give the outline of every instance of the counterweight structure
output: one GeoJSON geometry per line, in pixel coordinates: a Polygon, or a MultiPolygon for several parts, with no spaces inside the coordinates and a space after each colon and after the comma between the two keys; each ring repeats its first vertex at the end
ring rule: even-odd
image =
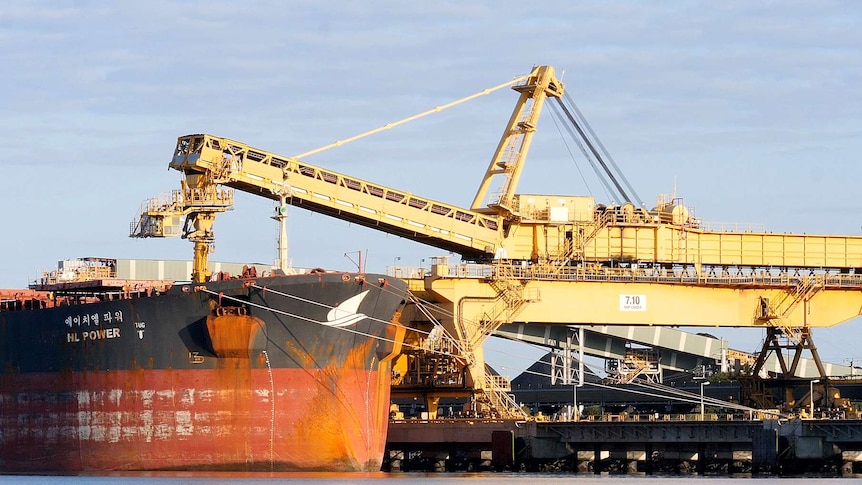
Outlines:
{"type": "Polygon", "coordinates": [[[810,328],[834,326],[860,315],[862,308],[862,237],[847,235],[775,234],[759,228],[731,226],[711,227],[696,218],[680,197],[660,196],[652,209],[646,209],[614,175],[578,120],[552,67],[539,66],[512,86],[520,95],[470,208],[461,207],[319,167],[296,158],[278,155],[229,139],[200,133],[179,138],[170,167],[184,173],[183,189],[170,198],[149,200],[132,226],[133,237],[183,236],[195,242],[195,280],[206,280],[206,258],[213,240],[212,219],[233,204],[232,188],[277,200],[285,194],[287,203],[426,244],[461,256],[461,263],[451,264],[447,258],[434,258],[430,273],[410,284],[418,305],[405,315],[419,331],[397,364],[393,392],[422,393],[433,417],[439,396],[473,394],[478,401],[507,416],[518,411],[507,397],[506,380],[486,373],[482,351],[482,342],[501,324],[654,325],[765,328],[767,337],[752,374],[756,375],[768,354],[776,353],[788,378],[793,376],[800,354],[807,349],[819,363],[810,328]],[[599,204],[590,196],[515,193],[543,105],[551,100],[565,113],[618,190],[619,204],[599,204]],[[424,310],[421,302],[433,302],[440,313],[424,310]],[[789,362],[784,359],[785,350],[796,352],[789,362]]]}

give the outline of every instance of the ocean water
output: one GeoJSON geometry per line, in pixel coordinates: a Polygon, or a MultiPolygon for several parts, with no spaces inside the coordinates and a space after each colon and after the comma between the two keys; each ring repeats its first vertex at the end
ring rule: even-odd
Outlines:
{"type": "Polygon", "coordinates": [[[645,483],[652,485],[683,485],[688,481],[700,485],[717,484],[722,485],[752,483],[756,485],[779,483],[783,485],[805,485],[862,483],[862,477],[850,478],[797,477],[793,478],[763,477],[727,477],[620,475],[603,475],[559,473],[341,473],[228,473],[149,472],[77,476],[26,476],[0,475],[0,484],[49,485],[97,484],[138,485],[148,484],[163,485],[260,485],[294,483],[304,483],[320,485],[330,483],[355,483],[371,485],[381,484],[385,485],[406,484],[436,485],[454,483],[520,484],[537,482],[543,485],[561,483],[616,485],[631,485],[645,483]]]}

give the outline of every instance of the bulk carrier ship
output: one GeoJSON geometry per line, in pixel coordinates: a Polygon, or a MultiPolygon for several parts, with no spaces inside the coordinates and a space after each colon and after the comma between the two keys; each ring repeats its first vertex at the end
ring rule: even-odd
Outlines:
{"type": "Polygon", "coordinates": [[[228,470],[235,471],[323,470],[328,471],[379,470],[386,438],[390,381],[390,359],[398,352],[404,329],[396,321],[405,298],[405,282],[381,275],[317,272],[286,276],[275,271],[273,276],[257,277],[248,273],[239,278],[171,285],[152,282],[144,285],[108,278],[40,286],[41,293],[30,291],[6,296],[0,309],[0,360],[5,368],[0,376],[0,472],[86,472],[116,470],[228,470]]]}
{"type": "Polygon", "coordinates": [[[287,275],[286,208],[293,192],[283,161],[241,156],[230,147],[218,152],[216,165],[205,167],[180,136],[170,167],[183,173],[182,189],[145,202],[130,229],[130,237],[184,237],[195,244],[190,283],[123,280],[100,258],[90,258],[84,268],[93,274],[74,282],[47,279],[0,302],[0,472],[89,472],[124,470],[327,471],[379,471],[384,453],[390,404],[391,362],[399,353],[406,329],[398,321],[407,296],[406,282],[383,275],[365,274],[360,261],[357,274],[313,270],[307,274],[287,275]],[[215,244],[213,225],[216,214],[232,209],[234,188],[279,201],[274,218],[280,223],[278,267],[259,278],[252,267],[234,279],[223,273],[212,274],[208,258],[215,244]]]}

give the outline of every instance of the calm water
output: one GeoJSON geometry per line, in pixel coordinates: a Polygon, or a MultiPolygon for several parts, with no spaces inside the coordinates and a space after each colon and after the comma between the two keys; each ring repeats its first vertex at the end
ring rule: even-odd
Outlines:
{"type": "Polygon", "coordinates": [[[49,485],[100,484],[136,485],[140,484],[173,485],[199,484],[204,485],[259,485],[293,483],[310,483],[318,485],[329,483],[356,483],[372,485],[379,484],[387,485],[420,483],[426,485],[475,482],[512,484],[528,482],[539,482],[543,484],[563,483],[617,485],[632,485],[646,482],[652,485],[682,485],[687,481],[692,481],[699,485],[715,484],[726,485],[733,483],[753,482],[757,485],[768,483],[818,485],[822,483],[839,484],[862,483],[862,478],[795,478],[699,477],[695,476],[663,477],[639,475],[602,475],[557,473],[553,474],[527,473],[448,473],[444,474],[408,473],[391,474],[377,473],[297,473],[263,474],[210,473],[204,474],[197,473],[171,472],[170,473],[118,474],[99,476],[0,476],[0,484],[49,485]]]}

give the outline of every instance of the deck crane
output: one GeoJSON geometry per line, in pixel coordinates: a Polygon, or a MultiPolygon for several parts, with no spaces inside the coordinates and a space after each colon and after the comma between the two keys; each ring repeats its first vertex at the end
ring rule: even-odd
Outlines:
{"type": "MultiPolygon", "coordinates": [[[[773,352],[782,361],[783,377],[793,380],[800,353],[807,350],[818,360],[809,329],[837,325],[862,313],[862,236],[777,234],[750,227],[708,227],[679,198],[660,197],[652,210],[636,204],[620,183],[620,203],[604,206],[589,196],[519,194],[515,191],[545,101],[560,101],[565,89],[551,66],[538,66],[511,86],[520,96],[469,209],[424,197],[309,164],[299,158],[278,155],[229,139],[201,133],[179,137],[170,167],[184,173],[182,189],[168,198],[148,200],[130,233],[135,237],[162,237],[182,235],[195,243],[194,281],[205,281],[209,276],[205,259],[213,241],[212,222],[216,214],[232,207],[234,189],[277,200],[286,195],[285,202],[462,255],[462,264],[449,264],[448,258],[434,258],[430,273],[412,287],[423,298],[446,310],[437,320],[418,310],[412,318],[417,327],[443,326],[465,357],[448,360],[426,355],[406,355],[395,364],[403,377],[392,389],[423,393],[433,414],[438,396],[471,391],[499,410],[507,407],[504,382],[486,373],[481,343],[502,323],[528,323],[575,325],[715,326],[765,328],[768,335],[759,355],[758,366],[773,352]],[[790,363],[783,359],[786,350],[797,352],[790,363]]],[[[765,390],[752,388],[751,396],[762,396],[765,390]]],[[[417,333],[418,348],[425,344],[417,333]]]]}

